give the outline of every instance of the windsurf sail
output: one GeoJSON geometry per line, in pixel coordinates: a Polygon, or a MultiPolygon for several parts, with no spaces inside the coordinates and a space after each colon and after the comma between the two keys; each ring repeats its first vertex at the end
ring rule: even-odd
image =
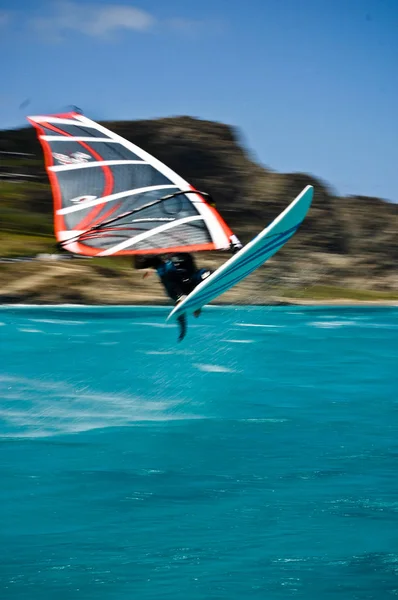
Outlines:
{"type": "Polygon", "coordinates": [[[205,194],[197,190],[164,164],[139,147],[76,111],[63,114],[27,117],[29,121],[35,128],[44,152],[46,169],[50,180],[54,202],[54,224],[56,239],[70,252],[90,256],[101,256],[135,254],[151,254],[167,252],[193,252],[205,250],[225,250],[230,248],[231,242],[239,241],[217,211],[205,198],[205,194]]]}

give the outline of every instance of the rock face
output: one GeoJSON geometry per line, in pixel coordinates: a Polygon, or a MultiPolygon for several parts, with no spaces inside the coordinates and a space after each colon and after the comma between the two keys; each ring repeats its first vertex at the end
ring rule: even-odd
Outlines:
{"type": "MultiPolygon", "coordinates": [[[[309,175],[300,173],[280,174],[257,164],[246,150],[238,132],[227,125],[186,117],[177,117],[146,121],[121,121],[102,123],[107,127],[151,153],[180,174],[197,188],[212,194],[219,211],[243,242],[247,242],[286,207],[307,183],[315,187],[314,201],[309,214],[299,231],[265,268],[240,286],[243,296],[248,294],[249,280],[265,288],[272,282],[277,285],[292,287],[319,285],[347,286],[353,288],[397,291],[398,287],[397,265],[398,261],[398,205],[375,198],[361,197],[336,197],[325,183],[309,175]]],[[[47,241],[40,245],[40,249],[50,249],[52,244],[52,199],[42,159],[42,152],[32,127],[0,132],[0,152],[24,152],[32,156],[0,154],[0,189],[1,193],[0,224],[3,240],[0,244],[0,256],[22,254],[14,236],[29,236],[29,242],[24,244],[27,254],[34,245],[32,235],[48,234],[47,241]],[[10,179],[20,183],[10,183],[10,179]]],[[[201,255],[200,260],[216,265],[226,258],[215,254],[213,256],[201,255]]],[[[81,271],[95,268],[88,263],[78,265],[81,271]]]]}

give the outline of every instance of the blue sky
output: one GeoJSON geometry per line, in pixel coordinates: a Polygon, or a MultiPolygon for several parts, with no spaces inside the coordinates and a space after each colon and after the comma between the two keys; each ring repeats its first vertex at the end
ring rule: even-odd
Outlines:
{"type": "Polygon", "coordinates": [[[374,195],[398,202],[398,0],[164,0],[116,1],[0,0],[0,57],[7,57],[1,68],[0,105],[0,128],[15,127],[25,124],[24,115],[63,111],[69,104],[76,104],[90,117],[96,119],[133,119],[185,115],[224,122],[239,128],[245,143],[259,162],[280,172],[301,171],[311,173],[327,181],[337,193],[374,195]],[[29,106],[20,106],[28,98],[29,106]]]}

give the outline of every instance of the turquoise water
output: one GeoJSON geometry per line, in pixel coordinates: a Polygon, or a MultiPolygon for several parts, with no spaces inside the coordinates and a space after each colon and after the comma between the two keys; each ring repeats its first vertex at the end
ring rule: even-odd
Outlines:
{"type": "Polygon", "coordinates": [[[186,341],[176,344],[177,329],[165,323],[167,308],[10,307],[0,309],[0,600],[67,600],[76,598],[102,600],[294,599],[345,600],[385,599],[398,596],[398,308],[207,308],[199,320],[192,320],[186,341]]]}

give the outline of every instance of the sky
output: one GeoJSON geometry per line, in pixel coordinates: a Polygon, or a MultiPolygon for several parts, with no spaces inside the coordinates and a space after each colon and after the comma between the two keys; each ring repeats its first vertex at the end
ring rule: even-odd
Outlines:
{"type": "Polygon", "coordinates": [[[185,115],[223,122],[237,128],[245,146],[259,163],[278,172],[306,172],[321,178],[338,194],[358,194],[379,197],[398,202],[398,0],[115,0],[0,0],[0,129],[23,126],[27,114],[47,114],[63,111],[71,105],[78,105],[87,116],[96,120],[138,119],[185,115]]]}

